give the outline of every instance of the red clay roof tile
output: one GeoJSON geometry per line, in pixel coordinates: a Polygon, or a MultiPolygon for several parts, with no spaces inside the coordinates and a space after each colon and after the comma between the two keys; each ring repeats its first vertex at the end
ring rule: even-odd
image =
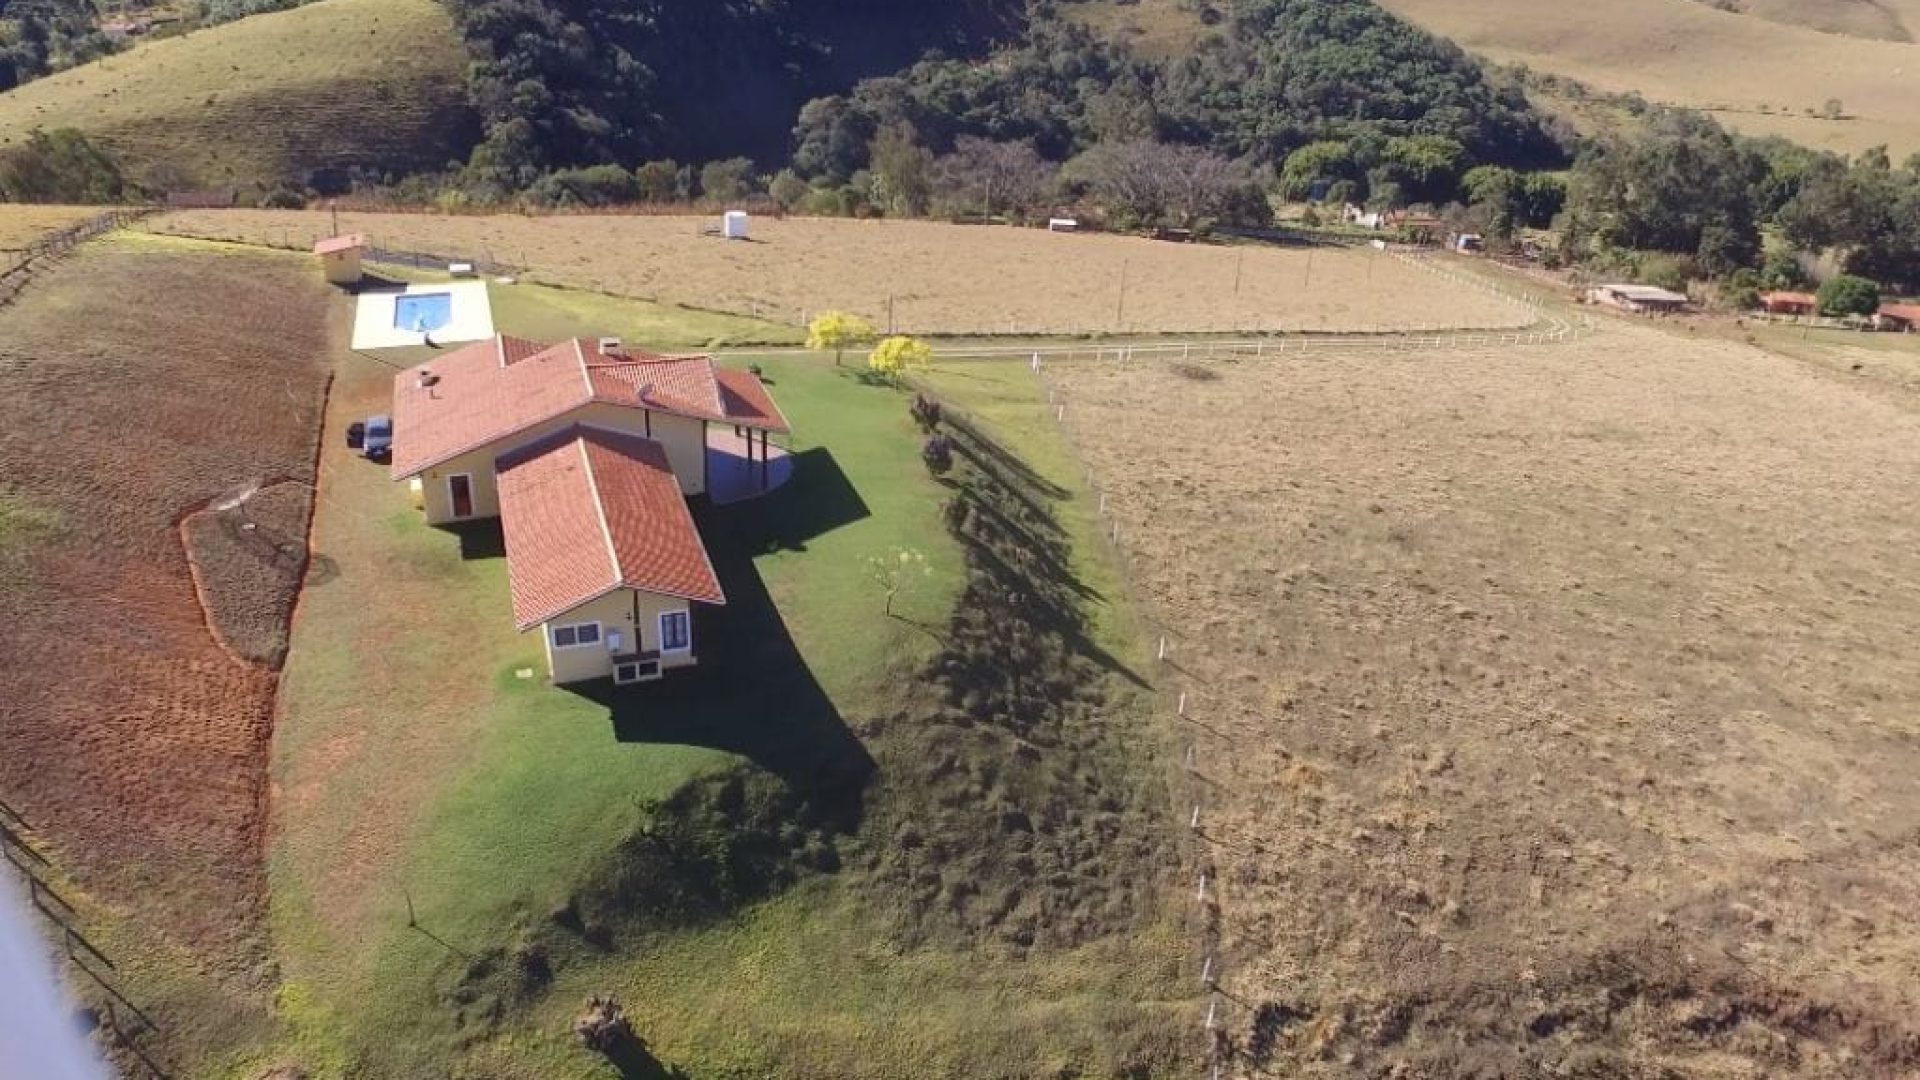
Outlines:
{"type": "Polygon", "coordinates": [[[394,411],[395,435],[391,472],[395,479],[406,479],[456,456],[491,444],[595,401],[777,431],[790,430],[764,389],[747,375],[717,369],[708,356],[672,357],[633,351],[603,355],[594,341],[580,338],[545,347],[505,336],[458,349],[395,376],[394,411]]]}
{"type": "Polygon", "coordinates": [[[725,598],[662,446],[654,440],[577,424],[503,456],[499,463],[499,496],[516,625],[524,631],[621,587],[714,604],[725,604],[725,598]]]}

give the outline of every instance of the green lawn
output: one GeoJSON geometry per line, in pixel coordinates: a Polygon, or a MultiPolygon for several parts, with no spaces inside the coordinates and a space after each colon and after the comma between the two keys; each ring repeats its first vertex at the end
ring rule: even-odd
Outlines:
{"type": "MultiPolygon", "coordinates": [[[[601,700],[545,685],[539,640],[512,631],[504,565],[485,530],[463,535],[423,526],[401,487],[339,446],[348,419],[384,408],[393,369],[353,354],[341,356],[329,416],[314,536],[318,567],[297,615],[274,746],[275,839],[269,865],[282,978],[280,1043],[210,1071],[239,1078],[269,1064],[296,1063],[320,1077],[467,1074],[509,1077],[612,1076],[608,1064],[576,1048],[567,1027],[588,992],[618,992],[655,1058],[692,1076],[1106,1075],[1165,1056],[1165,1041],[1191,1008],[1173,988],[1182,945],[1175,919],[1156,919],[1139,932],[1018,958],[988,949],[898,945],[885,935],[891,897],[868,889],[858,868],[813,878],[722,921],[560,966],[549,991],[495,1019],[460,1013],[445,997],[476,957],[535,927],[646,818],[642,806],[703,773],[742,764],[794,780],[813,780],[865,755],[870,726],[900,711],[962,584],[961,554],[938,515],[946,493],[921,466],[904,394],[810,356],[761,357],[772,391],[795,426],[796,480],[760,501],[701,513],[730,604],[702,623],[703,665],[628,699],[601,700]],[[906,547],[925,553],[931,574],[899,597],[903,619],[887,619],[867,562],[906,547]]],[[[708,315],[533,287],[494,289],[501,330],[534,338],[613,331],[635,345],[683,345],[730,335],[708,315]]],[[[1065,489],[1078,489],[1077,472],[1017,362],[933,377],[1065,489]]],[[[1106,650],[1139,658],[1124,604],[1100,604],[1092,619],[1106,650]]],[[[1120,596],[1119,580],[1095,557],[1074,568],[1105,597],[1120,596]]],[[[1061,513],[1078,540],[1095,531],[1082,502],[1061,513]]]]}

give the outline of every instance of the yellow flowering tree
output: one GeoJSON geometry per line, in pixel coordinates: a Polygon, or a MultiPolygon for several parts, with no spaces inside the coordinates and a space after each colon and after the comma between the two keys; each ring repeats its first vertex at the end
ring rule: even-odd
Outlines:
{"type": "Polygon", "coordinates": [[[931,363],[933,352],[931,346],[919,339],[906,336],[893,336],[884,339],[873,349],[868,362],[870,370],[879,375],[891,379],[908,370],[925,366],[931,363]]]}
{"type": "Polygon", "coordinates": [[[856,315],[840,311],[825,311],[815,316],[809,323],[806,347],[811,350],[834,350],[837,365],[841,364],[843,354],[846,349],[865,345],[875,340],[876,330],[870,322],[856,315]]]}

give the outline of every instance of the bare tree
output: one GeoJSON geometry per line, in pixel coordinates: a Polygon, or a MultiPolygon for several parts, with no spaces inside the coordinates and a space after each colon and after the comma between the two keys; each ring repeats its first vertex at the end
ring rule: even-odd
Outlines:
{"type": "Polygon", "coordinates": [[[957,140],[954,152],[938,160],[935,179],[943,199],[953,206],[978,210],[983,216],[992,217],[996,212],[1023,215],[1042,203],[1051,192],[1056,178],[1055,167],[1039,155],[1029,142],[998,142],[967,135],[957,140]]]}
{"type": "Polygon", "coordinates": [[[1251,182],[1243,166],[1204,148],[1145,141],[1098,144],[1071,162],[1072,171],[1108,209],[1149,224],[1172,220],[1189,226],[1202,217],[1218,213],[1251,182]]]}

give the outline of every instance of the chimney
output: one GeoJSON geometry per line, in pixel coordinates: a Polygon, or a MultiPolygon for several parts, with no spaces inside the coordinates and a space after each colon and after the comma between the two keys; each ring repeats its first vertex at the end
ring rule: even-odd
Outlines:
{"type": "Polygon", "coordinates": [[[598,342],[598,353],[603,356],[622,356],[622,343],[620,338],[614,337],[601,337],[598,342]]]}

